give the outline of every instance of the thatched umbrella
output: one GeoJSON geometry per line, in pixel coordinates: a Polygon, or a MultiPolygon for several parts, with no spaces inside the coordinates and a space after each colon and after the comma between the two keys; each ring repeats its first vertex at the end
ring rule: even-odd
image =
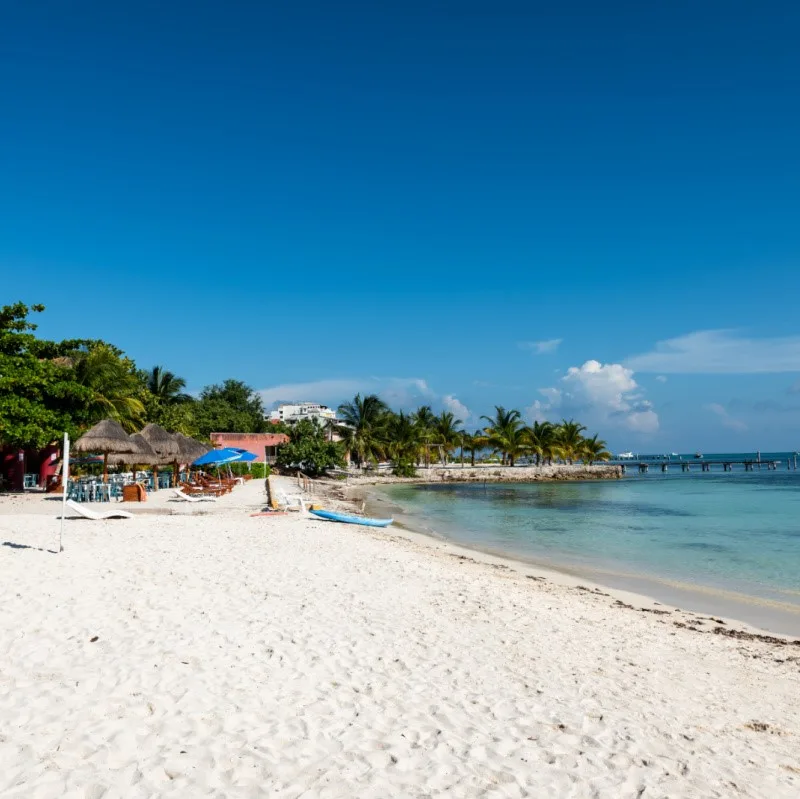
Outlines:
{"type": "MultiPolygon", "coordinates": [[[[140,434],[149,444],[155,452],[161,458],[160,463],[168,463],[170,458],[178,454],[179,448],[174,436],[157,424],[150,423],[143,428],[140,434]]],[[[158,488],[158,464],[154,463],[154,484],[156,491],[158,488]]]]}
{"type": "Polygon", "coordinates": [[[91,428],[73,444],[73,449],[78,452],[102,453],[104,457],[103,464],[103,480],[107,483],[108,475],[108,454],[121,454],[134,452],[137,446],[118,422],[110,419],[105,419],[91,428]]]}
{"type": "Polygon", "coordinates": [[[155,467],[159,464],[164,462],[164,458],[155,451],[141,433],[131,434],[130,439],[135,447],[135,451],[128,454],[117,454],[109,456],[109,463],[115,465],[130,465],[134,466],[138,464],[151,465],[155,467]]]}
{"type": "Polygon", "coordinates": [[[181,463],[191,463],[202,455],[209,451],[210,447],[196,440],[182,434],[178,433],[172,435],[178,448],[173,465],[174,471],[175,484],[177,486],[179,458],[181,463]]]}

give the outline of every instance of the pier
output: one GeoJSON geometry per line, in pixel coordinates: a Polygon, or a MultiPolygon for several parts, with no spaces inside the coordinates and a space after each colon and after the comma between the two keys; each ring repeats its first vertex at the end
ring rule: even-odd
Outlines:
{"type": "MultiPolygon", "coordinates": [[[[677,460],[661,459],[633,460],[615,460],[608,463],[621,467],[623,475],[627,473],[628,469],[637,469],[639,474],[647,474],[651,466],[660,469],[662,473],[667,473],[670,466],[679,467],[682,473],[689,473],[693,471],[712,472],[711,466],[721,466],[724,472],[729,472],[733,470],[733,466],[743,466],[745,471],[765,468],[770,471],[778,471],[783,461],[777,460],[744,459],[740,460],[733,459],[705,460],[701,459],[691,460],[677,460]]],[[[787,470],[797,470],[797,455],[785,461],[787,470]]]]}

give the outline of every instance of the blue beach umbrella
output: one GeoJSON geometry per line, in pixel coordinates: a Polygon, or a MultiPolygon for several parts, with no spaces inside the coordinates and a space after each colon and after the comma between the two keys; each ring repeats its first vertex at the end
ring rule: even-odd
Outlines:
{"type": "MultiPolygon", "coordinates": [[[[239,453],[239,457],[237,459],[238,462],[251,462],[257,459],[258,456],[251,452],[243,449],[235,448],[229,448],[234,451],[239,453]]],[[[235,460],[230,462],[236,462],[235,460]]]]}
{"type": "Polygon", "coordinates": [[[240,460],[241,454],[239,451],[228,448],[211,450],[198,458],[192,463],[193,466],[212,465],[219,465],[240,460]]]}

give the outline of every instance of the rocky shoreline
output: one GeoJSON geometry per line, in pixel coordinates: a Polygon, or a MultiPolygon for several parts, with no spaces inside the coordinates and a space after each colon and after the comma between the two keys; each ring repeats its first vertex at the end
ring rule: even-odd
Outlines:
{"type": "Polygon", "coordinates": [[[389,474],[349,474],[341,484],[348,487],[397,483],[416,484],[459,482],[497,482],[518,483],[556,481],[574,481],[620,479],[623,475],[621,466],[611,465],[556,464],[547,466],[464,466],[436,466],[417,468],[417,476],[408,478],[399,477],[389,474]]]}

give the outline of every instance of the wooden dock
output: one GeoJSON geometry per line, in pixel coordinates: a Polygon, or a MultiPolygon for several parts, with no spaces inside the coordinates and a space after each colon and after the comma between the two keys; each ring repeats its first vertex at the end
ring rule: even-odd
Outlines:
{"type": "MultiPolygon", "coordinates": [[[[724,459],[714,460],[680,460],[656,459],[635,461],[637,460],[609,460],[609,465],[620,466],[624,475],[629,469],[637,469],[639,474],[644,474],[648,472],[650,467],[659,468],[663,473],[667,473],[670,467],[680,467],[681,472],[688,473],[694,471],[711,472],[711,466],[721,466],[724,472],[729,472],[733,470],[733,466],[743,466],[744,470],[748,472],[765,468],[770,471],[777,471],[783,462],[779,460],[761,460],[757,459],[731,460],[724,459]]],[[[786,460],[786,470],[797,470],[797,455],[786,460]]]]}

